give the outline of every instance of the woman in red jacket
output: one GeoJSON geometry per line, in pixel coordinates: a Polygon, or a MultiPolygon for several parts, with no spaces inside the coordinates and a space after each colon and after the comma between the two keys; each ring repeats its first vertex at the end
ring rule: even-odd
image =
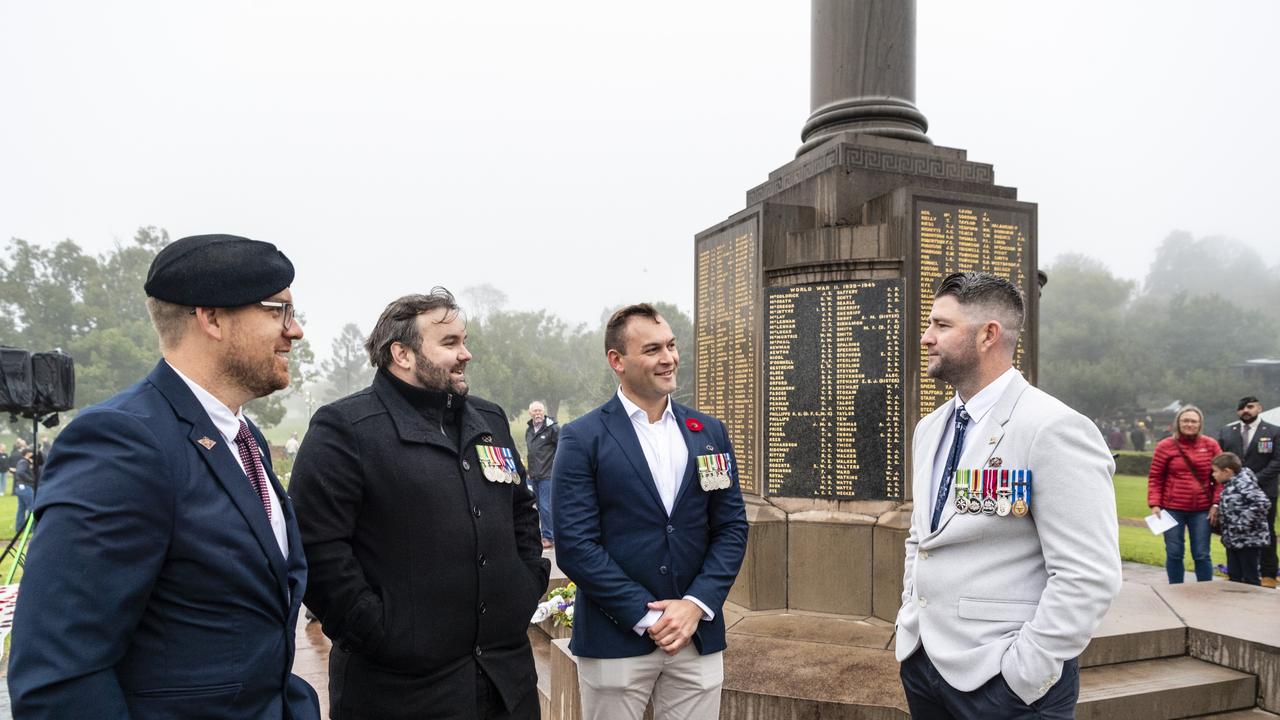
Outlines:
{"type": "Polygon", "coordinates": [[[1179,410],[1174,421],[1174,435],[1159,442],[1155,447],[1148,479],[1148,503],[1154,514],[1167,513],[1178,523],[1164,533],[1166,548],[1166,570],[1171,584],[1182,583],[1184,576],[1184,526],[1189,536],[1197,581],[1211,581],[1213,571],[1210,556],[1209,510],[1216,507],[1222,488],[1212,477],[1212,461],[1221,451],[1216,440],[1201,434],[1203,415],[1198,408],[1188,405],[1179,410]]]}

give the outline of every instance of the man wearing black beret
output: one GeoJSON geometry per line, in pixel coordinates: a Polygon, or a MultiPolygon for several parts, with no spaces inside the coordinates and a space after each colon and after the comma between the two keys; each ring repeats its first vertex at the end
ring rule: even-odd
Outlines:
{"type": "Polygon", "coordinates": [[[273,473],[267,442],[242,412],[244,403],[288,386],[290,344],[304,335],[292,306],[293,264],[271,244],[229,235],[204,235],[179,239],[156,254],[144,287],[163,358],[145,379],[103,403],[85,410],[63,431],[49,458],[35,507],[38,528],[27,561],[15,618],[8,680],[15,718],[311,720],[320,718],[315,690],[291,673],[297,616],[306,585],[306,565],[292,505],[273,473]]]}
{"type": "MultiPolygon", "coordinates": [[[[1271,504],[1266,524],[1270,530],[1269,545],[1261,548],[1260,563],[1261,586],[1274,589],[1277,585],[1277,562],[1275,529],[1277,497],[1280,492],[1280,452],[1275,448],[1280,439],[1280,428],[1261,419],[1262,405],[1257,396],[1246,396],[1239,401],[1237,411],[1239,420],[1222,427],[1217,438],[1222,451],[1236,454],[1245,467],[1253,471],[1259,486],[1270,500],[1271,504]]],[[[1217,513],[1216,505],[1211,508],[1211,512],[1217,513]]]]}

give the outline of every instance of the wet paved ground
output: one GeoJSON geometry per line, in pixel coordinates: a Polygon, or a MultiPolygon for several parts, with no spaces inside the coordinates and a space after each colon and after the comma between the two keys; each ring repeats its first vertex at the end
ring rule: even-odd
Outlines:
{"type": "MultiPolygon", "coordinates": [[[[312,685],[320,696],[322,716],[328,718],[328,682],[327,663],[331,642],[323,635],[318,622],[308,623],[302,616],[297,627],[294,672],[312,685]]],[[[1124,566],[1124,576],[1127,581],[1150,585],[1165,584],[1167,580],[1163,568],[1126,562],[1124,566]]],[[[6,681],[0,684],[0,720],[12,720],[6,681]]],[[[0,670],[0,679],[7,666],[7,656],[4,665],[0,670]]],[[[1223,580],[1215,577],[1215,582],[1223,580]]]]}

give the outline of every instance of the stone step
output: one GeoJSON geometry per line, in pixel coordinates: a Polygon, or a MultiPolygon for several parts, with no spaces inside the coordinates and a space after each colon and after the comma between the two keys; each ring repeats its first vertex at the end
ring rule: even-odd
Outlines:
{"type": "Polygon", "coordinates": [[[1276,720],[1280,716],[1257,708],[1250,708],[1250,709],[1199,716],[1194,720],[1276,720]]]}
{"type": "Polygon", "coordinates": [[[1254,676],[1184,656],[1180,657],[1138,661],[1083,669],[1077,715],[1078,720],[1101,720],[1109,718],[1141,718],[1145,720],[1166,720],[1191,717],[1254,707],[1255,702],[1256,680],[1254,676]]]}
{"type": "Polygon", "coordinates": [[[1081,657],[1081,666],[1086,667],[1185,655],[1187,647],[1187,629],[1181,620],[1160,597],[1154,588],[1144,584],[1125,582],[1081,657]]]}

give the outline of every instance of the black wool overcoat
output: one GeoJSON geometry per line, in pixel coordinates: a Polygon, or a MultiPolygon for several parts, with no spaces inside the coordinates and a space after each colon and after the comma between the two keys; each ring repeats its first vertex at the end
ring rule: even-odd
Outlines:
{"type": "Polygon", "coordinates": [[[330,702],[334,719],[475,718],[477,666],[492,679],[509,709],[537,685],[528,632],[530,618],[547,586],[549,562],[541,557],[537,515],[503,410],[492,402],[440,392],[438,403],[424,410],[417,409],[380,370],[370,387],[317,410],[298,452],[290,485],[311,573],[305,601],[334,643],[330,658],[330,702]],[[520,476],[517,482],[496,482],[485,477],[477,445],[510,449],[520,476]],[[447,416],[458,425],[457,443],[443,429],[447,416]]]}

